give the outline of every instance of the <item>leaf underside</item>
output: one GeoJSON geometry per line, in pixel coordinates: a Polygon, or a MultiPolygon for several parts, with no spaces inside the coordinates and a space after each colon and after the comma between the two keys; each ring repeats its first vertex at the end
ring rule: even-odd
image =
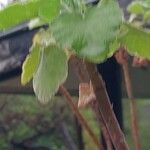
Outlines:
{"type": "Polygon", "coordinates": [[[65,81],[67,77],[68,71],[67,57],[63,50],[55,46],[49,46],[43,49],[42,54],[39,66],[37,71],[33,78],[33,86],[35,93],[38,98],[38,99],[40,102],[45,104],[46,103],[51,99],[51,97],[55,95],[58,90],[60,85],[65,81]]]}

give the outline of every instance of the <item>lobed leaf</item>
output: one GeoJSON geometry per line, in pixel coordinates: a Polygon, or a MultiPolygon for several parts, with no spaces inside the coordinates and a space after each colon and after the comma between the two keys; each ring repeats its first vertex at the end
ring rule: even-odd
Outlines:
{"type": "Polygon", "coordinates": [[[107,58],[109,50],[110,45],[116,40],[120,26],[122,23],[122,13],[120,9],[116,0],[102,0],[97,7],[87,7],[87,11],[82,15],[78,12],[76,11],[62,14],[59,18],[55,20],[51,27],[53,34],[56,39],[57,42],[61,43],[61,45],[65,48],[73,48],[77,55],[83,58],[85,58],[93,62],[99,62],[103,61],[107,58]]]}

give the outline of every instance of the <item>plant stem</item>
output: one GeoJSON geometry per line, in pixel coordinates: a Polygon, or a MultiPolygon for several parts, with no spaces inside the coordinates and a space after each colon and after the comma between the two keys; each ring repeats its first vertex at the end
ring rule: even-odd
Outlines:
{"type": "Polygon", "coordinates": [[[140,138],[138,124],[137,113],[136,102],[134,98],[133,93],[131,81],[129,70],[128,64],[127,61],[125,61],[122,66],[123,68],[124,75],[126,87],[128,97],[130,101],[130,106],[131,120],[132,130],[132,134],[135,146],[135,149],[137,150],[141,150],[140,138]]]}
{"type": "Polygon", "coordinates": [[[86,69],[85,65],[82,59],[77,58],[75,55],[72,55],[70,59],[70,62],[73,67],[74,71],[76,74],[80,82],[85,83],[89,83],[90,79],[89,78],[88,73],[86,69]]]}
{"type": "Polygon", "coordinates": [[[69,105],[73,112],[76,116],[81,124],[86,130],[89,135],[95,144],[97,145],[98,149],[103,150],[103,147],[100,143],[98,139],[89,126],[86,121],[83,117],[79,111],[77,107],[73,102],[73,100],[71,96],[67,90],[64,86],[60,86],[59,91],[66,99],[69,105]]]}
{"type": "MultiPolygon", "coordinates": [[[[84,62],[80,59],[75,56],[72,56],[70,60],[71,63],[74,69],[76,74],[78,77],[80,81],[80,82],[85,83],[89,83],[90,80],[89,79],[88,75],[84,62]]],[[[96,116],[97,119],[100,125],[100,127],[104,136],[105,141],[107,146],[107,149],[112,150],[112,144],[110,136],[106,127],[105,126],[104,120],[103,120],[100,112],[99,111],[98,105],[97,102],[92,104],[91,103],[91,107],[96,116]]]]}
{"type": "Polygon", "coordinates": [[[106,89],[105,85],[100,74],[97,71],[97,69],[95,65],[91,63],[87,62],[85,62],[86,67],[93,86],[94,94],[95,92],[96,99],[98,102],[99,109],[103,119],[106,127],[110,135],[115,148],[117,149],[115,150],[128,150],[128,146],[125,140],[124,134],[123,134],[122,130],[121,130],[115,115],[112,108],[106,89]]]}

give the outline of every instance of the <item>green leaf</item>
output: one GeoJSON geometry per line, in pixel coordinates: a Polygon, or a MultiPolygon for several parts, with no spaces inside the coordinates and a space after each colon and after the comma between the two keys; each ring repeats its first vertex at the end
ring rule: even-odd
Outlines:
{"type": "Polygon", "coordinates": [[[30,50],[30,52],[28,56],[27,55],[26,59],[23,64],[22,70],[21,81],[22,85],[24,85],[28,83],[32,78],[37,69],[39,64],[40,52],[40,46],[38,45],[33,45],[30,50]]]}
{"type": "Polygon", "coordinates": [[[54,37],[55,37],[57,42],[58,42],[65,48],[73,48],[77,55],[81,57],[97,63],[106,59],[107,53],[109,50],[109,46],[116,40],[120,26],[122,23],[122,13],[119,7],[117,2],[114,0],[103,0],[98,4],[100,5],[90,8],[92,7],[87,7],[85,14],[82,14],[76,11],[75,11],[71,13],[65,13],[63,14],[56,20],[54,22],[51,26],[53,33],[54,37]]]}
{"type": "Polygon", "coordinates": [[[15,3],[7,7],[1,11],[0,12],[0,29],[5,29],[12,26],[22,22],[25,21],[26,21],[37,16],[38,15],[38,11],[40,4],[40,2],[38,1],[29,1],[31,2],[21,3],[15,3]]]}
{"type": "Polygon", "coordinates": [[[23,85],[27,84],[32,78],[38,67],[39,63],[40,55],[42,48],[42,47],[46,47],[47,45],[51,45],[52,43],[52,45],[56,44],[55,40],[54,39],[48,30],[44,30],[42,29],[37,33],[36,33],[33,39],[33,44],[30,50],[30,52],[28,56],[27,56],[25,61],[24,61],[22,69],[21,82],[23,85]]]}
{"type": "Polygon", "coordinates": [[[46,103],[50,100],[52,96],[54,96],[58,89],[61,84],[66,80],[68,71],[67,58],[67,57],[64,51],[61,49],[55,46],[49,46],[43,49],[41,58],[38,70],[37,71],[33,78],[33,86],[35,93],[37,96],[40,102],[45,104],[46,103]]]}
{"type": "Polygon", "coordinates": [[[0,11],[0,29],[5,29],[16,25],[23,22],[28,21],[31,19],[35,18],[40,16],[41,17],[45,19],[45,18],[50,22],[58,13],[59,15],[59,2],[60,0],[40,0],[30,0],[32,1],[22,2],[17,2],[10,5],[4,9],[0,11]],[[45,5],[46,5],[50,8],[48,11],[47,7],[44,11],[45,5]]]}
{"type": "Polygon", "coordinates": [[[150,59],[150,32],[146,32],[139,29],[128,24],[126,24],[127,32],[125,35],[120,38],[120,42],[122,45],[123,46],[127,48],[128,52],[132,55],[139,56],[145,58],[150,59]]]}
{"type": "Polygon", "coordinates": [[[56,15],[57,17],[57,15],[60,10],[60,0],[44,0],[43,2],[43,6],[42,4],[39,10],[39,16],[44,20],[47,22],[50,22],[56,15]]]}

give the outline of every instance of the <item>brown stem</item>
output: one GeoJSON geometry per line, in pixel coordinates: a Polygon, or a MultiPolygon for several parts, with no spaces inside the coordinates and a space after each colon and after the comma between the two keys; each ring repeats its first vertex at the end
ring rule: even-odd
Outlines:
{"type": "Polygon", "coordinates": [[[87,83],[86,82],[88,83],[90,81],[89,78],[88,73],[84,64],[84,61],[78,58],[74,55],[72,55],[70,59],[70,62],[73,67],[74,71],[76,74],[79,80],[79,81],[85,83],[83,82],[87,83]]]}
{"type": "Polygon", "coordinates": [[[74,104],[71,96],[65,87],[61,86],[60,85],[59,91],[66,99],[69,105],[73,112],[76,116],[81,124],[86,130],[89,135],[95,144],[97,145],[98,149],[103,150],[103,148],[101,144],[100,144],[98,139],[89,126],[86,121],[81,114],[75,104],[74,104]]]}
{"type": "MultiPolygon", "coordinates": [[[[78,77],[80,81],[80,82],[87,83],[85,82],[89,83],[89,79],[88,75],[84,62],[80,59],[75,56],[72,56],[70,60],[71,63],[74,69],[76,74],[78,77]]],[[[112,144],[110,136],[106,127],[105,126],[105,125],[100,112],[99,111],[98,105],[97,102],[92,104],[90,104],[92,109],[95,114],[98,121],[100,125],[100,127],[104,136],[107,147],[107,149],[112,150],[112,144]]]]}
{"type": "Polygon", "coordinates": [[[85,62],[88,73],[91,80],[94,92],[95,93],[96,99],[98,102],[99,109],[103,119],[105,123],[105,125],[108,131],[109,131],[109,135],[110,135],[115,148],[117,149],[115,150],[128,150],[128,146],[125,140],[124,134],[123,133],[117,121],[116,117],[114,113],[111,105],[110,102],[108,95],[106,91],[106,88],[101,76],[97,71],[96,66],[94,64],[87,62],[85,62]]]}
{"type": "Polygon", "coordinates": [[[113,147],[111,140],[111,138],[107,129],[104,123],[104,121],[100,111],[99,112],[99,107],[97,101],[96,102],[92,104],[93,111],[95,112],[96,116],[97,119],[99,123],[104,137],[106,144],[108,150],[113,150],[113,148],[112,145],[113,147]]]}
{"type": "Polygon", "coordinates": [[[136,102],[133,95],[133,91],[132,88],[130,75],[129,70],[128,63],[125,61],[122,66],[123,68],[124,75],[126,87],[127,92],[129,100],[130,100],[130,106],[131,120],[132,130],[132,134],[136,150],[141,150],[140,138],[138,124],[137,113],[136,102]]]}

